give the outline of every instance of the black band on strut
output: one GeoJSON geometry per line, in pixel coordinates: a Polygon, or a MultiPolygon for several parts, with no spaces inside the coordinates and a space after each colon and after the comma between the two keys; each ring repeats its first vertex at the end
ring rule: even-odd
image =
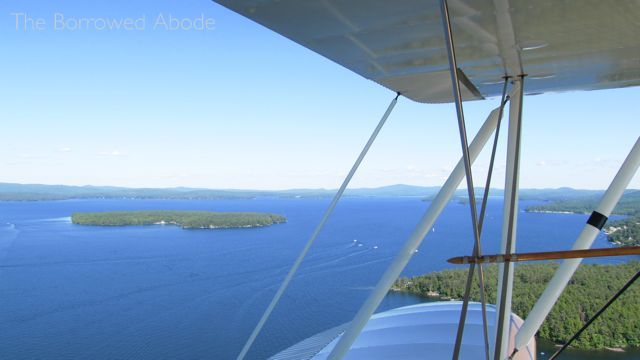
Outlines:
{"type": "Polygon", "coordinates": [[[587,224],[591,225],[599,230],[601,230],[604,226],[608,219],[608,217],[596,211],[593,211],[591,215],[587,221],[587,224]]]}

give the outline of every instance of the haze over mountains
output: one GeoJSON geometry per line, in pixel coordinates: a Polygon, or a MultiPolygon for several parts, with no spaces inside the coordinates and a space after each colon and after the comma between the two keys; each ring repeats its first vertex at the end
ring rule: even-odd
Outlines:
{"type": "MultiPolygon", "coordinates": [[[[246,199],[262,197],[271,197],[290,198],[295,197],[308,198],[329,197],[335,195],[336,189],[312,189],[264,190],[211,189],[182,187],[170,188],[133,188],[102,186],[76,186],[32,184],[0,183],[0,201],[66,200],[71,199],[93,199],[97,198],[114,199],[122,198],[143,199],[246,199]]],[[[426,187],[398,184],[383,187],[347,189],[344,196],[377,197],[388,197],[405,196],[420,197],[429,199],[436,195],[440,187],[426,187]]],[[[584,190],[568,188],[559,188],[555,189],[520,189],[520,200],[562,200],[597,196],[603,193],[603,190],[584,190]]],[[[464,198],[468,195],[466,189],[459,189],[456,193],[456,198],[464,198]]],[[[503,196],[503,190],[491,188],[490,196],[503,196]]],[[[480,197],[483,193],[483,188],[476,188],[476,196],[480,197]]]]}

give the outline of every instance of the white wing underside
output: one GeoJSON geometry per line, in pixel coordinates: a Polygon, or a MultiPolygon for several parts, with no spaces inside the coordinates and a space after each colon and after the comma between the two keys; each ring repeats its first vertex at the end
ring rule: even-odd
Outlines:
{"type": "MultiPolygon", "coordinates": [[[[463,86],[463,99],[470,100],[501,95],[503,76],[527,75],[527,94],[537,93],[618,88],[640,85],[640,0],[601,1],[595,0],[449,0],[459,67],[470,82],[463,86]]],[[[437,103],[452,102],[452,94],[438,1],[430,0],[214,0],[219,3],[328,58],[362,76],[418,102],[437,103]]]]}

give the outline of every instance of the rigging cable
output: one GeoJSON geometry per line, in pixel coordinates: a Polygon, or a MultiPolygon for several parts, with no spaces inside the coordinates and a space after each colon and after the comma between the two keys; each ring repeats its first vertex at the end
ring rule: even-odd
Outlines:
{"type": "Polygon", "coordinates": [[[386,111],[375,129],[337,192],[334,196],[329,206],[325,212],[320,222],[317,226],[280,286],[258,323],[251,334],[237,358],[237,360],[241,360],[245,357],[259,333],[282,296],[296,272],[331,215],[341,197],[352,178],[386,121],[396,104],[400,95],[399,91],[389,105],[386,111]]]}
{"type": "MultiPolygon", "coordinates": [[[[506,94],[509,77],[505,76],[499,112],[493,146],[484,191],[478,223],[478,228],[479,236],[482,235],[483,226],[493,171],[499,137],[501,120],[502,120],[504,108],[510,97],[506,94]]],[[[454,360],[459,356],[465,324],[472,282],[475,269],[475,263],[471,263],[469,268],[461,312],[454,349],[454,360]]],[[[490,356],[489,340],[486,309],[486,302],[484,296],[481,296],[482,314],[483,322],[484,342],[486,359],[488,360],[490,356]]],[[[483,295],[485,289],[484,282],[484,276],[482,264],[478,263],[478,277],[480,290],[480,294],[483,295]]],[[[474,243],[473,256],[479,256],[481,250],[474,243]]]]}
{"type": "MultiPolygon", "coordinates": [[[[463,106],[463,101],[461,92],[459,74],[463,72],[458,68],[450,16],[448,7],[447,0],[440,0],[440,12],[445,39],[445,45],[447,51],[452,88],[452,93],[455,104],[460,140],[460,144],[462,148],[463,158],[472,225],[474,239],[477,255],[481,255],[480,236],[478,225],[478,218],[471,164],[463,106]]],[[[483,305],[486,304],[484,300],[484,284],[481,284],[480,293],[483,305]]],[[[459,353],[454,349],[453,359],[457,360],[459,353]]],[[[486,317],[483,317],[483,327],[487,327],[486,317]]],[[[487,334],[485,331],[484,335],[486,344],[488,341],[487,334]]],[[[483,310],[483,314],[487,313],[483,310]]],[[[480,278],[482,279],[482,273],[480,278]]]]}
{"type": "MultiPolygon", "coordinates": [[[[610,298],[608,302],[588,321],[584,324],[582,328],[575,333],[564,345],[549,358],[549,360],[553,360],[557,358],[571,343],[579,337],[584,330],[588,327],[611,305],[640,277],[640,270],[614,295],[614,296],[610,298]]],[[[510,360],[515,353],[515,352],[510,356],[510,360]]]]}

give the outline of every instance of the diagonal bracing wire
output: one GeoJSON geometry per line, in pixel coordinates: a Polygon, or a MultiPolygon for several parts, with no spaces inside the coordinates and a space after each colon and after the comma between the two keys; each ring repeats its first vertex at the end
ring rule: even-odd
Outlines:
{"type": "MultiPolygon", "coordinates": [[[[509,78],[505,76],[496,131],[493,144],[488,172],[484,189],[483,199],[478,222],[478,229],[479,235],[481,237],[491,182],[500,130],[500,126],[503,115],[504,108],[508,99],[506,92],[509,78]]],[[[471,263],[469,268],[463,301],[454,349],[454,353],[459,355],[466,319],[471,288],[473,277],[475,270],[475,263],[471,263]]],[[[488,329],[486,307],[486,301],[484,297],[484,276],[482,264],[478,263],[478,276],[481,298],[485,354],[485,358],[488,360],[490,356],[488,329]]],[[[475,244],[473,250],[473,256],[479,256],[482,252],[480,248],[475,244]]]]}
{"type": "Polygon", "coordinates": [[[397,93],[396,97],[392,100],[383,116],[364,147],[333,199],[302,251],[299,255],[268,306],[237,358],[237,360],[243,360],[275,307],[284,293],[296,272],[328,220],[345,190],[386,121],[396,104],[401,93],[397,93]]]}
{"type": "MultiPolygon", "coordinates": [[[[549,358],[549,360],[554,360],[576,339],[581,335],[584,330],[588,327],[611,305],[640,277],[640,271],[639,271],[612,297],[608,301],[588,322],[584,324],[582,328],[575,333],[566,343],[549,358]]],[[[517,350],[510,355],[509,359],[512,359],[515,354],[517,350]]]]}
{"type": "MultiPolygon", "coordinates": [[[[463,155],[466,179],[475,244],[477,251],[481,250],[479,232],[477,211],[469,152],[461,93],[458,75],[458,70],[452,31],[447,2],[447,0],[441,0],[440,4],[441,16],[445,38],[445,43],[447,51],[449,63],[449,67],[453,90],[453,97],[455,102],[460,139],[463,155]]],[[[485,303],[484,298],[484,290],[482,286],[480,290],[483,307],[485,303]]],[[[454,350],[453,360],[456,360],[460,354],[454,350]]],[[[486,318],[483,318],[484,325],[486,328],[486,318]]],[[[487,342],[487,334],[485,331],[485,342],[487,342]]]]}

